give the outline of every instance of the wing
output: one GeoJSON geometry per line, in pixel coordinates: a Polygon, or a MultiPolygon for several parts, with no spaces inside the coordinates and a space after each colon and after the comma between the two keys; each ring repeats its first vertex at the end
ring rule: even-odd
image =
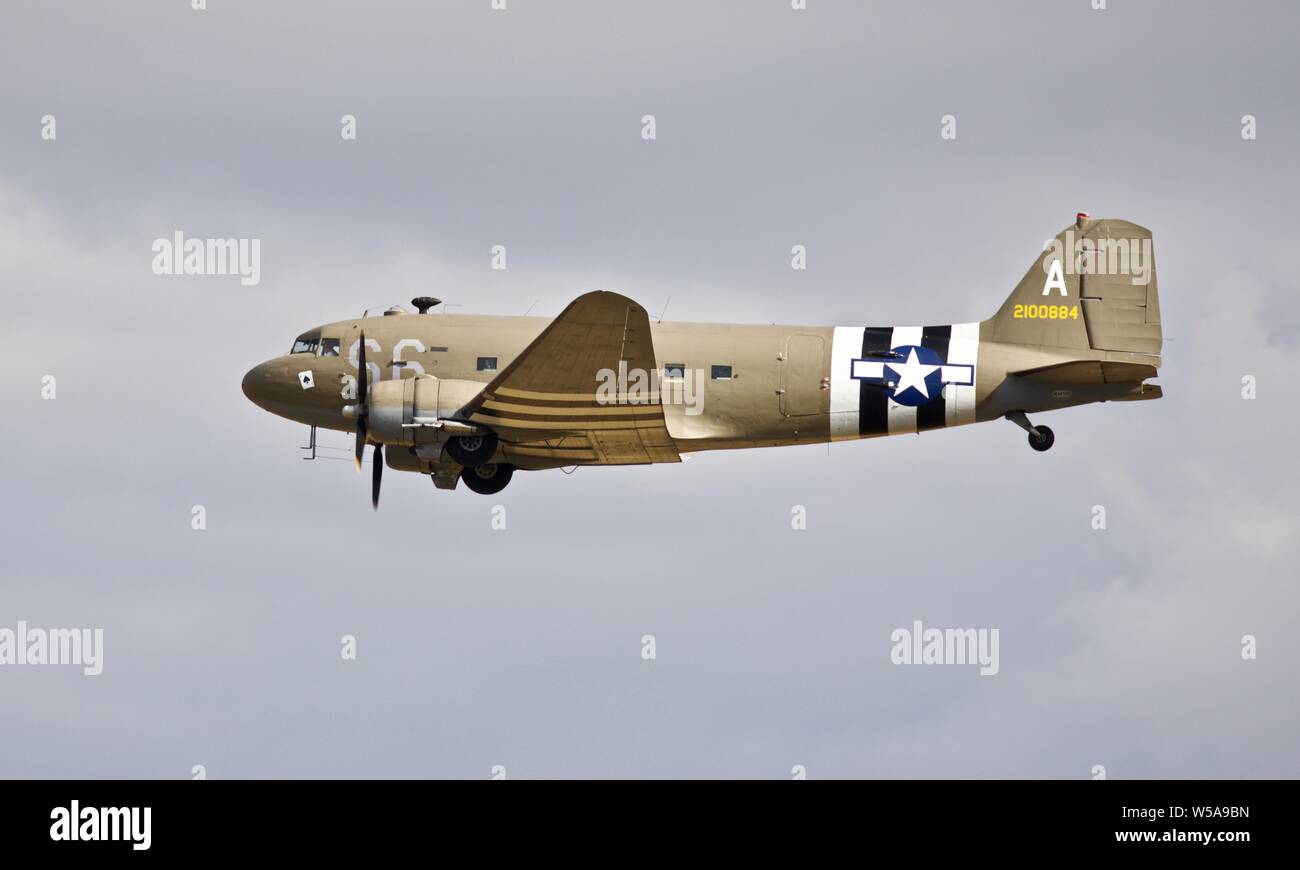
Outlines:
{"type": "Polygon", "coordinates": [[[586,464],[642,464],[680,461],[678,450],[667,430],[659,395],[647,384],[639,404],[631,404],[627,393],[598,392],[604,374],[626,371],[625,383],[638,371],[648,374],[657,369],[647,311],[629,298],[607,291],[595,291],[578,297],[476,397],[461,410],[461,417],[493,429],[511,451],[526,457],[586,464]]]}

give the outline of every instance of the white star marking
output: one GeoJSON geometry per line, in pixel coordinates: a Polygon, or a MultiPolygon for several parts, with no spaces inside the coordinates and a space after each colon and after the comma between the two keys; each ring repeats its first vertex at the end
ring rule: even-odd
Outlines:
{"type": "Polygon", "coordinates": [[[910,388],[915,388],[928,399],[929,395],[925,380],[927,376],[940,368],[940,366],[923,364],[919,361],[914,347],[907,362],[902,364],[891,362],[884,364],[899,376],[899,380],[894,389],[894,394],[898,395],[910,388]]]}

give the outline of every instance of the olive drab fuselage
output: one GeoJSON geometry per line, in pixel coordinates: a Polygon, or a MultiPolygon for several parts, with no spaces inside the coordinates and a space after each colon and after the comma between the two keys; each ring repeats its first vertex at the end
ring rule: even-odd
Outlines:
{"type": "Polygon", "coordinates": [[[574,465],[678,461],[679,454],[731,448],[771,447],[916,433],[1009,417],[1036,435],[1024,415],[1098,401],[1158,399],[1160,388],[1143,382],[1157,373],[1162,338],[1149,231],[1123,221],[1080,221],[1051,242],[993,319],[919,326],[808,326],[652,322],[637,304],[618,294],[597,292],[579,298],[560,318],[407,313],[397,308],[384,315],[334,322],[301,334],[291,352],[258,365],[244,378],[244,392],[260,406],[294,422],[351,432],[355,420],[347,412],[368,398],[357,396],[357,375],[363,333],[370,395],[396,395],[402,431],[393,428],[383,439],[412,448],[388,451],[388,465],[434,474],[446,459],[435,451],[415,451],[420,440],[442,440],[471,429],[500,438],[496,460],[529,470],[574,465]],[[1132,240],[1133,262],[1148,272],[1143,283],[1130,274],[1100,273],[1088,238],[1100,253],[1132,240]],[[424,380],[417,386],[427,396],[440,385],[443,407],[411,410],[412,385],[377,386],[389,381],[424,380]],[[405,417],[400,416],[400,393],[408,395],[405,417]]]}

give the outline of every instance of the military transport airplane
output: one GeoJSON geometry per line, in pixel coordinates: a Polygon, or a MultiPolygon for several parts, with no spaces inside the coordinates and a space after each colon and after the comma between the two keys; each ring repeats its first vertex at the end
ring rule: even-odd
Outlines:
{"type": "Polygon", "coordinates": [[[428,314],[439,301],[425,296],[413,300],[418,316],[394,306],[380,316],[341,321],[309,330],[296,339],[289,353],[255,366],[243,379],[243,391],[254,403],[275,414],[316,427],[354,432],[358,470],[366,444],[373,444],[372,503],[377,507],[383,466],[429,474],[438,488],[453,489],[461,479],[474,493],[493,494],[506,487],[515,471],[575,466],[680,462],[682,454],[705,450],[792,445],[912,433],[1004,418],[1027,430],[1031,447],[1044,452],[1055,442],[1050,428],[1030,423],[1027,414],[1089,403],[1159,399],[1161,387],[1143,382],[1157,375],[1162,342],[1151,232],[1133,223],[1079,214],[1075,223],[1053,238],[994,316],[986,321],[928,326],[777,326],[652,322],[643,307],[616,292],[598,291],[579,296],[555,318],[428,314]]]}

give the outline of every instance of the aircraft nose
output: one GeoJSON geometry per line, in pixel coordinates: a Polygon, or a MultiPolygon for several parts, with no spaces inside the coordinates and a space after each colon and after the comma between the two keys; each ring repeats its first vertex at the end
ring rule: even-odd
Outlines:
{"type": "Polygon", "coordinates": [[[263,362],[255,366],[246,373],[241,384],[242,391],[249,400],[260,407],[265,408],[269,389],[269,382],[268,363],[263,362]]]}

